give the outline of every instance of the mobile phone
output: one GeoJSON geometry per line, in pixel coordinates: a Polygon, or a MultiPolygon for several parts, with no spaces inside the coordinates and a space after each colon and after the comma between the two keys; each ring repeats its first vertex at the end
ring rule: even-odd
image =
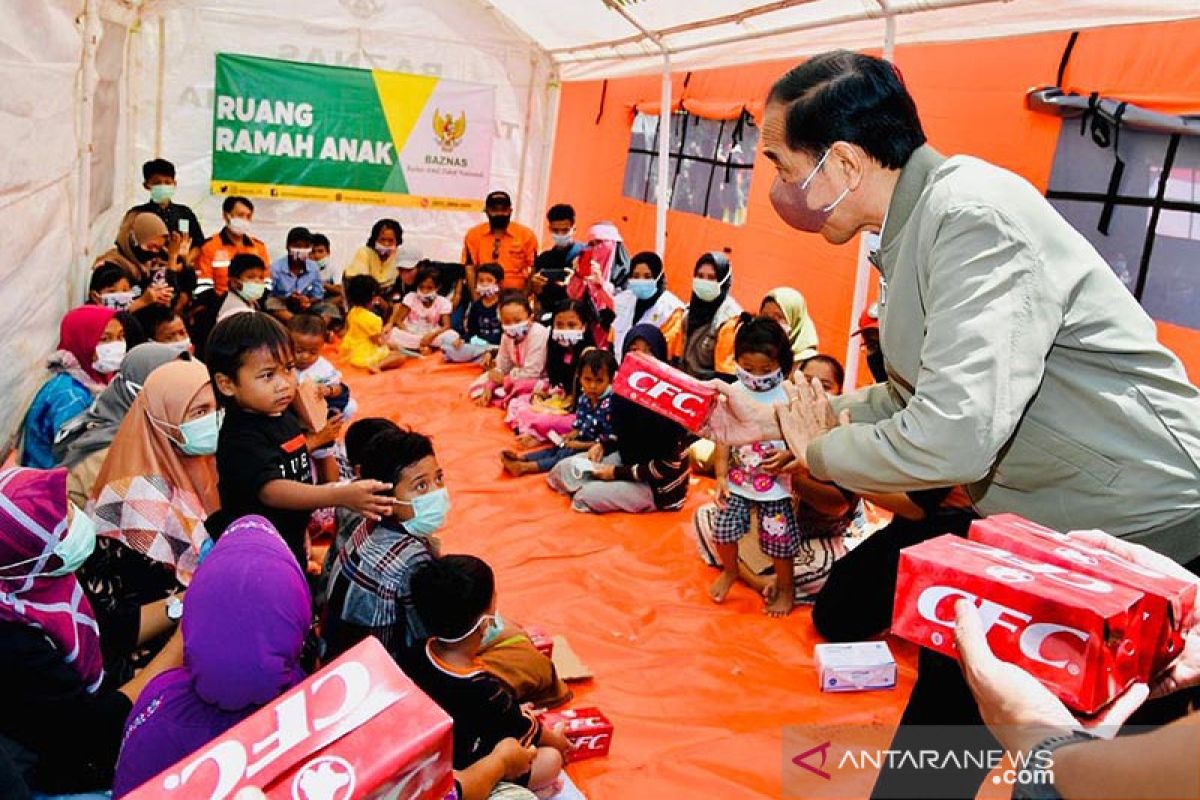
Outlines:
{"type": "Polygon", "coordinates": [[[166,268],[159,268],[154,271],[152,279],[152,284],[156,286],[167,286],[166,268]]]}
{"type": "Polygon", "coordinates": [[[188,218],[181,218],[178,223],[178,229],[179,233],[185,236],[189,234],[190,230],[190,222],[188,218]]]}

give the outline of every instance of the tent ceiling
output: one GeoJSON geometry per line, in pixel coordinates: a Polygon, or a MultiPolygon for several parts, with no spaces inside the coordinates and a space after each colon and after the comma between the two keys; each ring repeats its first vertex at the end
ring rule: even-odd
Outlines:
{"type": "Polygon", "coordinates": [[[685,0],[485,0],[555,59],[565,79],[607,78],[660,71],[662,62],[660,44],[671,52],[675,69],[697,69],[796,56],[841,47],[852,49],[879,48],[883,41],[886,15],[896,16],[898,44],[990,38],[1041,32],[1200,17],[1198,0],[685,0]],[[639,32],[639,25],[652,35],[639,32]]]}

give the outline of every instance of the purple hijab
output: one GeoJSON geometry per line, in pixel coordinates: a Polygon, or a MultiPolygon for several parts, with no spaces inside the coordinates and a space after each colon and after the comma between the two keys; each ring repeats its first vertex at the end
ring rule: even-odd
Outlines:
{"type": "Polygon", "coordinates": [[[311,619],[311,600],[307,583],[293,555],[271,524],[260,516],[249,516],[236,521],[223,535],[197,571],[186,596],[182,628],[186,666],[166,672],[150,682],[131,711],[116,771],[113,796],[120,798],[200,748],[306,678],[298,662],[311,619]]]}

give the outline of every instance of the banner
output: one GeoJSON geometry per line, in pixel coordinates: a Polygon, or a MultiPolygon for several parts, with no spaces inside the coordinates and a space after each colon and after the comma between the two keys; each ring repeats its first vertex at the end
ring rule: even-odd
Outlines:
{"type": "Polygon", "coordinates": [[[213,121],[212,192],[288,199],[358,203],[461,211],[480,210],[489,187],[495,122],[495,87],[415,75],[310,64],[232,54],[217,53],[213,121]]]}

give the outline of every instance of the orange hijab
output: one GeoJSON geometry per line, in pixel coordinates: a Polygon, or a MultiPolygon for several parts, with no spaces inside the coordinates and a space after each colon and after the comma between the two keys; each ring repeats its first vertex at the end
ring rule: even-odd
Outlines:
{"type": "Polygon", "coordinates": [[[160,366],[150,375],[122,423],[92,490],[88,513],[96,521],[98,534],[114,538],[149,558],[173,566],[180,582],[187,585],[210,538],[203,521],[219,507],[215,456],[184,456],[168,435],[176,433],[191,403],[210,381],[206,367],[195,361],[175,361],[160,366]]]}

